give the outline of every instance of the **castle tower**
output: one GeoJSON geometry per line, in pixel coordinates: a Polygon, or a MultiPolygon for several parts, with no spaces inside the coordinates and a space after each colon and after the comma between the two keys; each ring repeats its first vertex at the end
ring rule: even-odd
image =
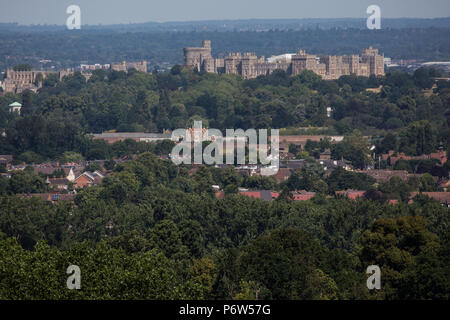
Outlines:
{"type": "Polygon", "coordinates": [[[380,76],[378,75],[383,75],[385,74],[384,69],[384,53],[383,55],[379,55],[378,50],[371,47],[368,48],[363,50],[362,57],[361,56],[362,63],[364,63],[368,65],[369,73],[371,75],[380,76]]]}
{"type": "Polygon", "coordinates": [[[202,43],[202,47],[205,48],[211,49],[211,40],[203,40],[202,43]]]}
{"type": "Polygon", "coordinates": [[[299,53],[295,55],[292,55],[291,59],[291,63],[292,75],[296,75],[300,74],[303,70],[311,70],[315,72],[317,63],[316,62],[316,56],[314,55],[307,54],[305,50],[299,50],[299,53]]]}
{"type": "Polygon", "coordinates": [[[184,48],[184,64],[185,66],[194,70],[210,72],[214,72],[214,60],[211,55],[211,40],[202,40],[202,47],[188,47],[184,48]]]}

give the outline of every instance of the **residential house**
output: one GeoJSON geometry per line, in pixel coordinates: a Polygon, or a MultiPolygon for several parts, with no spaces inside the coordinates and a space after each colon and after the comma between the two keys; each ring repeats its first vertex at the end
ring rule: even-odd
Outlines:
{"type": "Polygon", "coordinates": [[[315,192],[309,192],[305,190],[300,190],[302,191],[296,191],[292,192],[294,202],[295,201],[304,201],[312,199],[316,194],[315,192]]]}
{"type": "Polygon", "coordinates": [[[2,165],[9,169],[13,160],[13,155],[0,155],[0,165],[2,165]]]}
{"type": "Polygon", "coordinates": [[[338,197],[345,197],[354,200],[358,200],[356,199],[364,197],[366,191],[362,190],[356,190],[348,189],[350,190],[346,190],[336,191],[335,194],[338,197]]]}
{"type": "Polygon", "coordinates": [[[279,168],[279,169],[275,176],[274,177],[278,184],[279,183],[280,183],[288,180],[293,171],[289,168],[279,168]]]}
{"type": "Polygon", "coordinates": [[[254,198],[268,201],[273,199],[272,196],[272,194],[270,190],[260,190],[258,191],[241,191],[237,193],[244,196],[245,196],[254,198]]]}
{"type": "Polygon", "coordinates": [[[95,185],[100,185],[104,177],[104,175],[98,170],[94,172],[87,171],[78,176],[74,181],[75,187],[75,188],[80,189],[90,186],[95,185]]]}
{"type": "Polygon", "coordinates": [[[64,190],[68,190],[69,180],[65,178],[58,178],[54,177],[52,178],[48,177],[46,180],[46,181],[50,186],[52,189],[56,189],[60,191],[64,190]]]}
{"type": "Polygon", "coordinates": [[[330,160],[331,158],[331,153],[330,149],[326,149],[324,152],[320,153],[319,159],[322,160],[330,160]]]}

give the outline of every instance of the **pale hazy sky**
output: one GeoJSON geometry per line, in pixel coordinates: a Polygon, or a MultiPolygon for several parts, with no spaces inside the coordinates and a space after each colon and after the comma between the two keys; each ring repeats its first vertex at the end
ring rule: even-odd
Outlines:
{"type": "Polygon", "coordinates": [[[82,24],[97,24],[138,23],[152,21],[176,21],[268,18],[342,18],[346,17],[359,18],[366,18],[366,8],[370,5],[375,4],[380,6],[382,18],[403,17],[417,17],[421,18],[448,17],[450,13],[450,0],[444,0],[307,0],[166,0],[0,0],[0,22],[17,22],[21,24],[55,24],[64,25],[67,18],[66,8],[73,3],[80,6],[82,24]]]}

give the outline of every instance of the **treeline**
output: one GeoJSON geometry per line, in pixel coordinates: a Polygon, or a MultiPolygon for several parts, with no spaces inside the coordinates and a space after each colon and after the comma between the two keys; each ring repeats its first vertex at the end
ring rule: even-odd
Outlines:
{"type": "Polygon", "coordinates": [[[47,118],[42,115],[32,115],[21,118],[18,118],[12,122],[5,132],[6,137],[0,138],[0,152],[3,154],[14,154],[14,163],[18,164],[24,162],[28,164],[35,163],[40,163],[50,160],[56,160],[66,162],[76,162],[82,160],[110,160],[113,158],[118,158],[146,152],[151,152],[157,155],[166,155],[170,153],[174,145],[173,141],[165,140],[150,143],[146,142],[137,142],[131,139],[128,139],[110,144],[103,140],[96,140],[92,139],[91,135],[85,133],[79,124],[66,120],[57,121],[51,118],[47,118]]]}

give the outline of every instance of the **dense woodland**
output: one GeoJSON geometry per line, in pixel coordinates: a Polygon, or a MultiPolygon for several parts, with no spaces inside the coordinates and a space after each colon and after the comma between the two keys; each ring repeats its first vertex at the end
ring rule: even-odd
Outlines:
{"type": "Polygon", "coordinates": [[[369,176],[337,169],[327,177],[310,156],[331,147],[333,159],[345,158],[358,169],[372,163],[368,142],[361,135],[372,133],[378,154],[392,149],[414,155],[435,151],[440,146],[450,151],[450,90],[447,82],[440,81],[430,96],[423,91],[432,87],[437,70],[419,69],[413,75],[395,71],[381,78],[342,77],[335,81],[324,81],[309,71],[293,78],[278,70],[269,76],[245,81],[233,75],[198,74],[175,65],[169,73],[153,73],[96,71],[88,82],[79,72],[60,81],[49,76],[37,94],[27,91],[19,95],[7,94],[0,96],[0,125],[5,134],[1,136],[0,154],[13,154],[17,160],[29,163],[53,159],[104,159],[112,172],[101,185],[87,188],[78,193],[74,202],[49,203],[35,198],[24,198],[21,194],[47,191],[44,178],[27,169],[9,178],[0,178],[0,298],[9,299],[379,299],[450,299],[450,256],[449,209],[424,196],[417,196],[414,203],[408,204],[410,191],[434,191],[436,186],[431,175],[448,176],[449,163],[435,170],[436,163],[423,163],[420,169],[429,174],[408,182],[394,178],[380,186],[369,176]],[[278,186],[273,178],[240,177],[233,168],[200,167],[190,176],[190,167],[178,166],[157,157],[171,149],[172,143],[149,144],[126,141],[113,144],[91,140],[87,134],[107,130],[160,132],[164,129],[185,128],[195,119],[212,128],[280,128],[306,126],[326,126],[329,133],[346,135],[343,142],[333,145],[326,140],[319,143],[308,143],[304,150],[297,150],[310,164],[278,186]],[[275,201],[264,201],[236,195],[238,188],[281,190],[281,196],[275,201]],[[382,290],[369,291],[366,287],[366,267],[374,263],[382,269],[382,290]],[[67,290],[65,270],[71,263],[80,266],[82,273],[82,290],[67,290]],[[349,188],[368,190],[363,199],[356,201],[331,197],[335,191],[349,188]],[[292,202],[291,191],[300,189],[314,191],[318,194],[310,201],[292,202]],[[8,106],[13,100],[23,103],[22,116],[8,112],[8,106]],[[114,165],[110,159],[138,153],[138,159],[114,165]],[[218,184],[226,193],[224,199],[215,199],[212,184],[218,184]],[[326,116],[327,106],[333,107],[332,118],[326,116]],[[381,86],[380,94],[365,91],[381,86]],[[388,204],[387,199],[400,200],[396,205],[388,204]]]}
{"type": "MultiPolygon", "coordinates": [[[[311,201],[293,202],[283,195],[276,201],[266,202],[229,193],[223,200],[215,199],[211,185],[218,181],[226,188],[239,180],[234,170],[217,170],[202,166],[190,177],[187,169],[157,158],[150,153],[142,153],[137,160],[117,165],[112,176],[106,178],[101,186],[88,188],[78,193],[74,202],[52,204],[36,199],[24,199],[14,196],[0,196],[0,229],[2,233],[0,281],[0,297],[10,299],[69,299],[73,298],[92,299],[174,299],[178,298],[201,299],[412,299],[449,299],[449,209],[426,197],[418,196],[413,204],[390,205],[374,197],[356,201],[317,196],[311,201]],[[365,268],[373,263],[379,265],[382,271],[383,289],[374,293],[365,288],[365,268]],[[67,290],[65,269],[72,264],[78,265],[82,271],[82,290],[67,290]]],[[[387,187],[398,189],[393,180],[387,187]]],[[[335,175],[331,180],[339,181],[335,175]]]]}
{"type": "MultiPolygon", "coordinates": [[[[420,68],[412,74],[395,71],[381,78],[346,76],[334,81],[325,81],[313,73],[308,71],[292,78],[282,71],[277,71],[268,76],[245,80],[233,75],[198,74],[176,65],[167,73],[146,74],[131,70],[127,73],[114,71],[96,70],[88,82],[80,72],[64,78],[61,82],[51,75],[45,79],[38,94],[27,90],[18,95],[8,93],[0,96],[0,128],[5,128],[0,140],[0,154],[14,154],[16,159],[28,162],[34,162],[61,157],[64,152],[72,151],[79,153],[87,159],[107,159],[118,155],[118,151],[127,152],[123,144],[115,151],[103,141],[91,141],[86,134],[112,130],[120,131],[161,132],[165,129],[185,128],[192,125],[194,120],[201,120],[204,126],[223,130],[227,128],[290,128],[313,126],[326,126],[328,134],[347,135],[346,142],[333,147],[333,158],[340,159],[344,156],[355,166],[363,168],[370,160],[360,138],[361,134],[372,135],[379,154],[393,149],[411,155],[429,154],[441,147],[450,151],[450,86],[448,81],[438,81],[436,89],[430,89],[435,82],[432,77],[441,76],[439,70],[420,68]],[[22,116],[10,113],[7,106],[14,101],[22,102],[22,116]],[[377,88],[381,86],[381,93],[367,92],[366,88],[377,88]],[[332,107],[332,117],[327,117],[327,107],[332,107]]],[[[327,146],[325,142],[317,147],[323,151],[327,146]]]]}

